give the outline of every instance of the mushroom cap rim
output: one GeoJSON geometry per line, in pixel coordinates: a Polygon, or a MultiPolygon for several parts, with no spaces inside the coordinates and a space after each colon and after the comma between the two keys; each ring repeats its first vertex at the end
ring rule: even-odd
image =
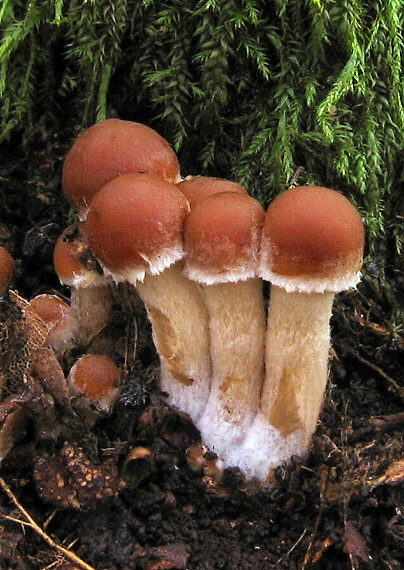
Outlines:
{"type": "Polygon", "coordinates": [[[357,286],[361,279],[362,275],[360,271],[348,271],[341,275],[335,277],[329,276],[317,277],[308,275],[294,276],[287,276],[278,274],[261,265],[259,272],[259,276],[264,280],[268,281],[273,285],[283,288],[288,293],[298,292],[307,293],[319,293],[332,292],[336,293],[348,290],[357,286]]]}
{"type": "Polygon", "coordinates": [[[184,273],[188,278],[196,282],[206,285],[211,285],[221,283],[234,283],[242,281],[246,281],[257,277],[256,267],[255,263],[248,267],[218,272],[214,271],[210,272],[206,270],[200,269],[186,263],[184,273]]]}
{"type": "Polygon", "coordinates": [[[134,284],[138,281],[143,282],[147,274],[154,275],[159,275],[166,269],[173,265],[177,262],[184,258],[185,254],[181,246],[177,246],[165,250],[158,255],[152,258],[139,254],[144,260],[147,266],[129,266],[125,268],[116,269],[112,270],[100,262],[107,280],[109,277],[114,283],[127,282],[134,284]]]}

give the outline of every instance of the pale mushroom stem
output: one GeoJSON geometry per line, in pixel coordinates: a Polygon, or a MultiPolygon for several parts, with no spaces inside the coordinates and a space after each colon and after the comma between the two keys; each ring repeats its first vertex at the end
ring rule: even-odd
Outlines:
{"type": "Polygon", "coordinates": [[[158,275],[147,274],[143,282],[138,281],[134,284],[145,305],[152,327],[153,339],[160,357],[161,369],[161,388],[169,394],[169,403],[189,414],[194,421],[198,419],[205,405],[209,394],[211,378],[211,363],[210,359],[208,315],[198,285],[186,278],[182,272],[183,266],[182,262],[178,262],[158,275]]]}
{"type": "Polygon", "coordinates": [[[88,346],[93,338],[105,328],[111,320],[112,312],[111,285],[107,283],[100,284],[84,287],[71,286],[71,299],[70,306],[79,324],[75,334],[75,343],[79,346],[88,346]]]}
{"type": "Polygon", "coordinates": [[[266,336],[265,377],[260,406],[244,441],[232,458],[234,464],[238,466],[248,478],[257,478],[263,482],[270,473],[271,469],[289,460],[294,455],[303,455],[307,449],[316,426],[326,387],[329,347],[330,342],[329,325],[334,294],[330,292],[317,293],[288,292],[280,287],[271,284],[271,289],[266,336]]]}
{"type": "Polygon", "coordinates": [[[330,338],[329,324],[334,296],[333,292],[316,293],[288,292],[283,288],[272,285],[268,314],[266,341],[266,374],[261,402],[261,413],[266,417],[270,424],[278,430],[284,438],[294,432],[301,430],[302,449],[296,449],[293,453],[303,453],[307,449],[316,426],[326,387],[330,338]]]}
{"type": "Polygon", "coordinates": [[[265,318],[261,280],[253,278],[245,281],[221,283],[201,286],[202,291],[209,314],[212,367],[212,384],[208,403],[200,420],[197,425],[201,432],[203,442],[214,451],[228,464],[227,458],[234,452],[234,447],[240,444],[258,408],[263,379],[265,318]]]}

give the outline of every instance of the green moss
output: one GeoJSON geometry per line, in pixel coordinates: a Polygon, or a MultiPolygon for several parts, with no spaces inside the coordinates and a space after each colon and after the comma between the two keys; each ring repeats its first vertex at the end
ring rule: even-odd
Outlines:
{"type": "Polygon", "coordinates": [[[265,205],[287,185],[307,182],[332,186],[352,198],[366,219],[369,254],[383,260],[398,254],[402,249],[401,207],[404,120],[403,101],[403,33],[404,11],[402,0],[199,0],[141,0],[57,0],[4,0],[0,12],[1,29],[0,60],[0,134],[3,141],[18,133],[25,142],[38,124],[65,133],[67,145],[77,134],[77,130],[113,114],[152,125],[173,144],[179,155],[184,174],[197,173],[220,175],[241,181],[265,205]]]}

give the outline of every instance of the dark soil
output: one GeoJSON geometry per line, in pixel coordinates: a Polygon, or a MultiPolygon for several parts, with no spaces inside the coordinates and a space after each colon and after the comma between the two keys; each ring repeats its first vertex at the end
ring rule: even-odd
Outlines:
{"type": "MultiPolygon", "coordinates": [[[[338,297],[332,320],[333,343],[328,389],[318,428],[307,456],[277,469],[266,485],[247,484],[237,469],[227,469],[220,481],[209,472],[193,472],[187,461],[187,450],[200,436],[188,417],[169,407],[158,389],[158,359],[151,340],[149,323],[133,292],[117,292],[113,323],[94,340],[91,350],[97,352],[106,347],[123,367],[124,385],[112,415],[91,421],[69,412],[55,385],[48,384],[41,369],[26,365],[29,354],[21,320],[22,301],[42,292],[57,292],[68,297],[68,290],[60,286],[52,268],[52,252],[55,240],[72,218],[60,190],[60,168],[64,152],[55,139],[39,131],[31,141],[27,155],[14,156],[11,145],[2,151],[0,166],[0,239],[17,260],[13,289],[20,296],[2,299],[0,310],[2,324],[0,358],[3,393],[0,408],[0,448],[9,442],[11,448],[0,466],[0,567],[9,570],[86,568],[117,570],[197,570],[334,569],[368,568],[397,570],[404,567],[404,339],[393,326],[393,299],[404,298],[401,272],[390,267],[386,288],[373,265],[367,266],[358,290],[338,297]],[[83,562],[71,560],[48,542],[38,528],[56,543],[75,553],[83,562]],[[4,428],[8,417],[17,411],[17,421],[10,433],[4,428]],[[23,507],[39,526],[27,526],[23,507]]],[[[63,367],[65,374],[80,352],[74,350],[64,356],[63,367]]]]}

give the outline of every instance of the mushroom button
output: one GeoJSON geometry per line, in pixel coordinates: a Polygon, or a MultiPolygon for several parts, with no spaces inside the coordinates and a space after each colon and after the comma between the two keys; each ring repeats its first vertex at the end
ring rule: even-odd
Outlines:
{"type": "Polygon", "coordinates": [[[76,327],[76,321],[70,306],[58,296],[49,294],[42,294],[31,299],[25,312],[26,323],[29,331],[31,327],[36,327],[34,319],[39,318],[46,328],[45,341],[45,345],[53,349],[58,356],[65,350],[71,347],[76,327]]]}
{"type": "Polygon", "coordinates": [[[79,222],[66,229],[59,237],[55,245],[53,257],[54,266],[61,283],[70,287],[71,295],[71,308],[76,317],[77,323],[75,342],[78,346],[88,346],[93,337],[103,329],[110,321],[112,309],[111,290],[110,283],[105,279],[101,267],[88,246],[84,231],[84,222],[79,222]]]}
{"type": "Polygon", "coordinates": [[[81,357],[72,367],[67,378],[67,382],[73,397],[82,397],[92,402],[100,411],[105,413],[109,412],[116,400],[119,394],[120,378],[120,370],[116,365],[108,356],[92,354],[88,354],[81,357]]]}

